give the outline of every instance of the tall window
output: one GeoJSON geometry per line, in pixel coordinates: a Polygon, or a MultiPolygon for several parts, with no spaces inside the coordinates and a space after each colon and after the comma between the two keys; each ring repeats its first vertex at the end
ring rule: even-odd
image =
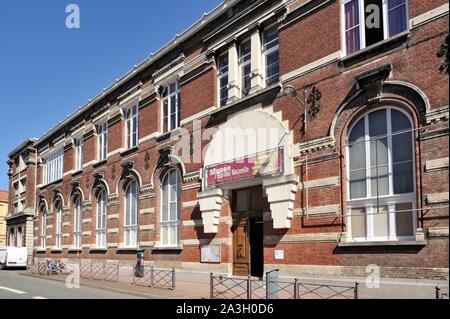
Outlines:
{"type": "Polygon", "coordinates": [[[74,140],[75,148],[75,171],[82,170],[83,166],[83,138],[79,138],[74,140]]]}
{"type": "Polygon", "coordinates": [[[179,242],[179,237],[180,219],[179,215],[180,207],[180,178],[178,170],[172,169],[163,176],[161,187],[161,199],[162,203],[161,208],[161,220],[160,224],[161,228],[161,244],[165,246],[178,246],[179,242]]]}
{"type": "Polygon", "coordinates": [[[138,195],[138,184],[136,181],[132,181],[127,185],[125,192],[125,221],[124,225],[125,247],[137,247],[137,231],[138,227],[137,223],[137,219],[138,201],[137,203],[138,195]]]}
{"type": "Polygon", "coordinates": [[[244,97],[250,93],[251,85],[251,42],[250,40],[242,42],[239,48],[239,59],[241,79],[241,92],[244,97]]]}
{"type": "Polygon", "coordinates": [[[344,26],[346,53],[350,54],[364,48],[407,30],[408,26],[407,0],[343,0],[344,10],[344,26]]]}
{"type": "Polygon", "coordinates": [[[277,27],[272,27],[264,31],[263,38],[264,51],[265,61],[265,67],[266,73],[265,77],[267,86],[278,83],[280,75],[279,56],[279,38],[278,31],[277,27]]]}
{"type": "Polygon", "coordinates": [[[163,117],[163,132],[166,133],[180,127],[180,115],[181,109],[180,104],[180,94],[179,85],[178,81],[163,89],[162,97],[163,117]]]}
{"type": "Polygon", "coordinates": [[[74,204],[75,213],[74,216],[74,248],[82,248],[82,203],[81,196],[79,196],[75,199],[74,204]]]}
{"type": "Polygon", "coordinates": [[[57,249],[61,249],[62,245],[62,205],[60,201],[57,201],[55,204],[56,218],[56,227],[55,231],[56,243],[55,245],[57,249]]]}
{"type": "Polygon", "coordinates": [[[228,51],[219,56],[218,61],[218,70],[219,90],[220,102],[220,106],[224,106],[227,102],[228,98],[228,94],[229,74],[229,60],[228,51]]]}
{"type": "Polygon", "coordinates": [[[40,239],[41,237],[41,248],[44,249],[46,248],[46,237],[47,219],[47,211],[46,207],[43,207],[41,213],[41,234],[40,239]]]}
{"type": "Polygon", "coordinates": [[[138,127],[139,123],[138,116],[138,108],[139,107],[135,106],[126,110],[125,109],[126,131],[126,145],[127,149],[135,147],[138,145],[138,127]]]}
{"type": "Polygon", "coordinates": [[[45,176],[44,180],[46,184],[49,184],[54,182],[63,178],[63,161],[64,155],[63,150],[59,150],[54,153],[45,159],[44,158],[45,172],[45,176]]]}
{"type": "Polygon", "coordinates": [[[348,174],[349,186],[348,201],[351,233],[351,237],[356,240],[391,240],[412,239],[415,235],[415,182],[413,128],[412,122],[407,114],[397,108],[386,108],[368,113],[353,126],[348,137],[348,174]]]}
{"type": "Polygon", "coordinates": [[[106,192],[104,189],[99,192],[97,196],[97,200],[96,205],[97,203],[96,234],[96,243],[97,247],[102,248],[106,247],[107,219],[107,203],[106,192]]]}
{"type": "Polygon", "coordinates": [[[108,130],[107,123],[105,123],[98,126],[97,127],[97,136],[98,158],[99,162],[107,159],[108,149],[108,130]]]}

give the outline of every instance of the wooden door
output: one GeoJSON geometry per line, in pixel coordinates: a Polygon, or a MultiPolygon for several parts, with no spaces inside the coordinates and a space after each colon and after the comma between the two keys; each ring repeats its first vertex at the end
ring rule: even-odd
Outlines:
{"type": "Polygon", "coordinates": [[[250,269],[250,253],[249,222],[249,218],[236,219],[233,228],[233,274],[236,276],[245,276],[249,275],[250,269]]]}

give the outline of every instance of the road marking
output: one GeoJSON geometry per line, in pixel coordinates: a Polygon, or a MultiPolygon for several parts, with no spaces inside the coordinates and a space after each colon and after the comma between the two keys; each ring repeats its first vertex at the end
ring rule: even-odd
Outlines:
{"type": "Polygon", "coordinates": [[[25,294],[27,293],[19,290],[18,290],[2,286],[0,286],[0,289],[3,290],[18,294],[25,294]]]}
{"type": "Polygon", "coordinates": [[[39,296],[35,296],[37,297],[32,297],[32,299],[47,299],[47,298],[39,296]]]}

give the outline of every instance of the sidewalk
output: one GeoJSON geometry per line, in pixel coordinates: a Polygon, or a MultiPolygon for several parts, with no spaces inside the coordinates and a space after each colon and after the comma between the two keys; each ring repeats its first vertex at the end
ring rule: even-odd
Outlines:
{"type": "MultiPolygon", "coordinates": [[[[359,290],[359,297],[362,299],[435,299],[435,286],[441,287],[443,292],[448,292],[449,282],[445,280],[421,280],[385,278],[381,279],[379,288],[375,289],[369,289],[365,283],[365,278],[345,277],[326,277],[300,276],[300,281],[306,283],[322,283],[334,285],[353,285],[356,280],[360,283],[359,290]]],[[[154,299],[209,299],[210,289],[209,279],[205,276],[197,276],[187,273],[177,273],[176,289],[172,290],[161,288],[142,287],[132,285],[132,276],[121,275],[119,282],[110,282],[82,279],[80,281],[80,285],[117,292],[124,293],[145,298],[154,299]]],[[[52,275],[48,277],[33,275],[25,272],[20,274],[43,279],[65,282],[67,277],[66,275],[52,275]]]]}
{"type": "MultiPolygon", "coordinates": [[[[150,299],[209,299],[209,284],[183,281],[176,281],[176,290],[172,290],[161,288],[155,288],[135,286],[132,283],[132,279],[127,281],[122,278],[119,282],[108,282],[97,280],[80,279],[80,285],[117,292],[123,293],[150,299]]],[[[66,282],[68,275],[53,275],[47,276],[33,275],[24,271],[21,275],[33,277],[42,279],[62,282],[66,282]]]]}

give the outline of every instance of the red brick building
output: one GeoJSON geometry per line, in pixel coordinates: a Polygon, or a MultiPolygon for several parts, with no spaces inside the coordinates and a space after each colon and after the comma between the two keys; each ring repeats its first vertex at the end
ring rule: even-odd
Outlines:
{"type": "Polygon", "coordinates": [[[332,0],[302,1],[229,0],[220,5],[39,139],[28,141],[10,154],[10,214],[7,227],[22,222],[32,240],[33,258],[117,262],[124,265],[135,264],[137,250],[145,250],[145,263],[185,270],[240,275],[262,276],[265,269],[275,267],[287,274],[341,274],[364,275],[369,264],[379,265],[382,276],[413,277],[448,277],[448,104],[448,55],[438,55],[448,44],[448,5],[447,1],[391,0],[332,0]],[[27,187],[16,190],[24,177],[27,187]]]}

